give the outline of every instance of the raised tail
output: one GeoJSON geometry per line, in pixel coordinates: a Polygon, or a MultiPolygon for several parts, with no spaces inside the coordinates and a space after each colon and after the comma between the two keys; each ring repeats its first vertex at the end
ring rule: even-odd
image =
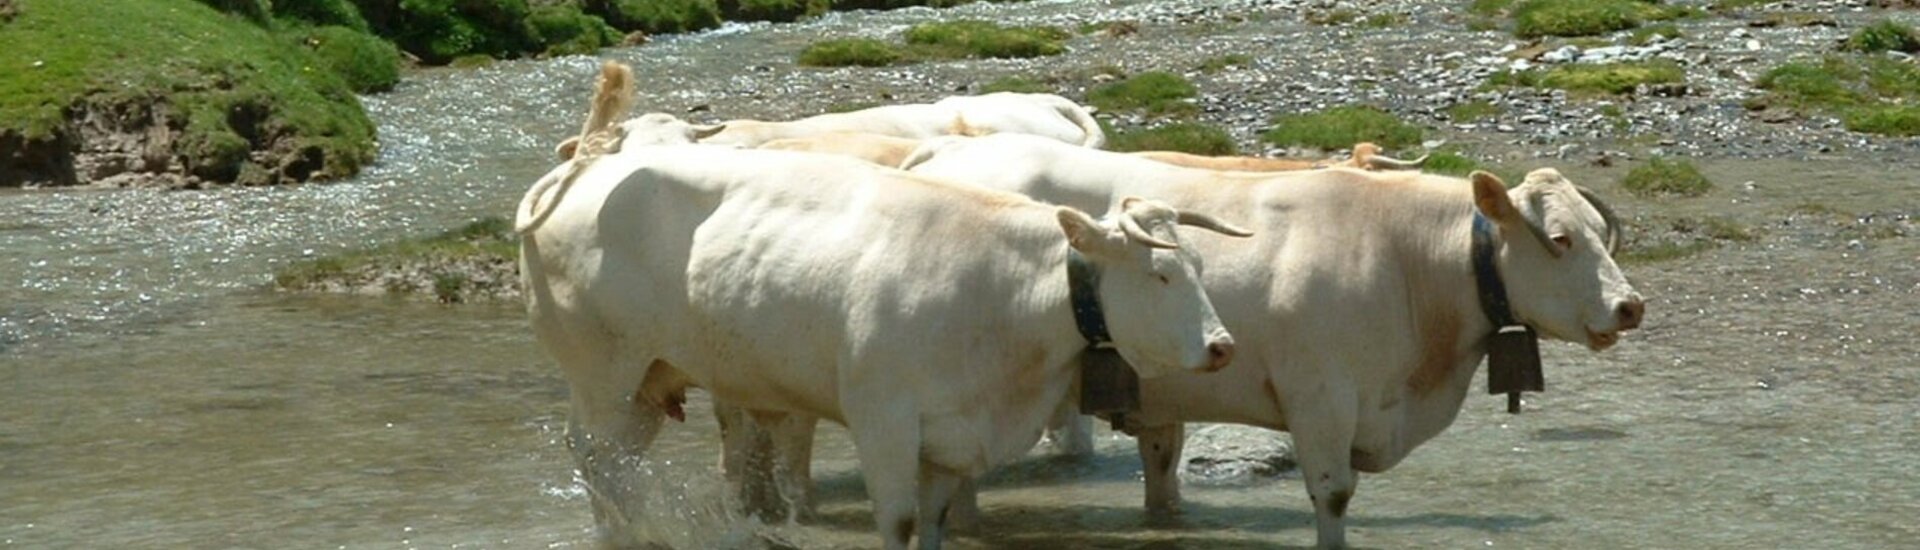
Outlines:
{"type": "Polygon", "coordinates": [[[538,227],[551,213],[571,184],[591,161],[618,148],[621,136],[615,122],[627,116],[635,101],[633,73],[631,67],[609,60],[602,66],[588,116],[579,135],[564,141],[557,150],[565,161],[563,170],[552,172],[535,183],[523,197],[516,213],[515,232],[525,233],[538,227]],[[550,190],[552,199],[541,200],[550,190]]]}
{"type": "Polygon", "coordinates": [[[1065,98],[1060,98],[1055,108],[1060,114],[1081,128],[1085,136],[1081,144],[1085,147],[1098,149],[1103,148],[1106,142],[1106,136],[1089,109],[1065,98]]]}

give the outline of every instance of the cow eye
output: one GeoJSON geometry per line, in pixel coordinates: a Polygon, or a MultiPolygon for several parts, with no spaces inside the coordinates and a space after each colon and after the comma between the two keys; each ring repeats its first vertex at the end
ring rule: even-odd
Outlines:
{"type": "Polygon", "coordinates": [[[1570,250],[1573,243],[1569,236],[1563,234],[1554,236],[1551,238],[1553,242],[1560,246],[1564,250],[1570,250]]]}
{"type": "Polygon", "coordinates": [[[1163,275],[1156,275],[1156,279],[1157,278],[1161,284],[1166,285],[1170,284],[1170,280],[1167,276],[1163,275]]]}

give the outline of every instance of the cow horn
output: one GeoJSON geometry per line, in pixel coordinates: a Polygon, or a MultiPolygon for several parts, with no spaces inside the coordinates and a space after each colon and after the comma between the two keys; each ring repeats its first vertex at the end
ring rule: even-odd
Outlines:
{"type": "Polygon", "coordinates": [[[1623,236],[1623,229],[1615,212],[1608,204],[1603,201],[1590,189],[1583,186],[1575,185],[1575,189],[1599,212],[1608,228],[1608,235],[1607,244],[1609,255],[1616,253],[1623,236]]]}
{"type": "Polygon", "coordinates": [[[1409,161],[1381,155],[1375,155],[1367,159],[1368,168],[1376,170],[1420,170],[1430,155],[1424,155],[1409,161]]]}
{"type": "Polygon", "coordinates": [[[1147,246],[1155,248],[1170,249],[1179,248],[1176,243],[1163,240],[1153,236],[1140,226],[1137,220],[1123,209],[1119,214],[1118,219],[1119,224],[1125,233],[1131,238],[1147,246]]]}
{"type": "Polygon", "coordinates": [[[1176,220],[1178,224],[1199,227],[1229,236],[1240,237],[1252,237],[1252,232],[1229,224],[1212,216],[1202,213],[1182,210],[1177,213],[1176,220]]]}

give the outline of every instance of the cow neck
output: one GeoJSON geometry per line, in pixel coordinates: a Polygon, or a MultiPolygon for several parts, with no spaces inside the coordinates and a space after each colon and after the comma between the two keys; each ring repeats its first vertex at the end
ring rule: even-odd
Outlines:
{"type": "Polygon", "coordinates": [[[1473,214],[1471,248],[1472,264],[1481,310],[1493,325],[1492,330],[1497,332],[1504,328],[1521,325],[1512,313],[1505,286],[1495,263],[1496,237],[1492,221],[1476,210],[1473,214]]]}
{"type": "Polygon", "coordinates": [[[1067,266],[1069,282],[1069,296],[1077,328],[1090,348],[1110,345],[1112,341],[1098,294],[1098,288],[1102,273],[1100,267],[1085,257],[1080,251],[1069,247],[1067,266]]]}
{"type": "Polygon", "coordinates": [[[1474,214],[1472,238],[1472,261],[1482,310],[1493,325],[1493,332],[1486,341],[1488,393],[1507,395],[1507,412],[1518,415],[1522,409],[1521,394],[1528,391],[1539,392],[1545,389],[1536,333],[1531,328],[1519,322],[1512,313],[1505,287],[1494,261],[1494,234],[1492,222],[1476,210],[1474,214]]]}

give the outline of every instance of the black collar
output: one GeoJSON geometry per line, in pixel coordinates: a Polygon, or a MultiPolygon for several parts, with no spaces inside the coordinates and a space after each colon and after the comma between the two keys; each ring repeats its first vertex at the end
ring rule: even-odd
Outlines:
{"type": "Polygon", "coordinates": [[[1493,222],[1476,210],[1473,214],[1471,252],[1474,274],[1482,311],[1493,325],[1495,333],[1505,327],[1521,325],[1512,313],[1504,284],[1494,263],[1495,239],[1493,222]]]}
{"type": "Polygon", "coordinates": [[[1088,342],[1090,347],[1097,347],[1111,343],[1112,339],[1109,333],[1098,294],[1098,288],[1101,277],[1101,270],[1078,251],[1069,247],[1068,254],[1068,270],[1070,299],[1077,327],[1079,331],[1088,342]]]}

